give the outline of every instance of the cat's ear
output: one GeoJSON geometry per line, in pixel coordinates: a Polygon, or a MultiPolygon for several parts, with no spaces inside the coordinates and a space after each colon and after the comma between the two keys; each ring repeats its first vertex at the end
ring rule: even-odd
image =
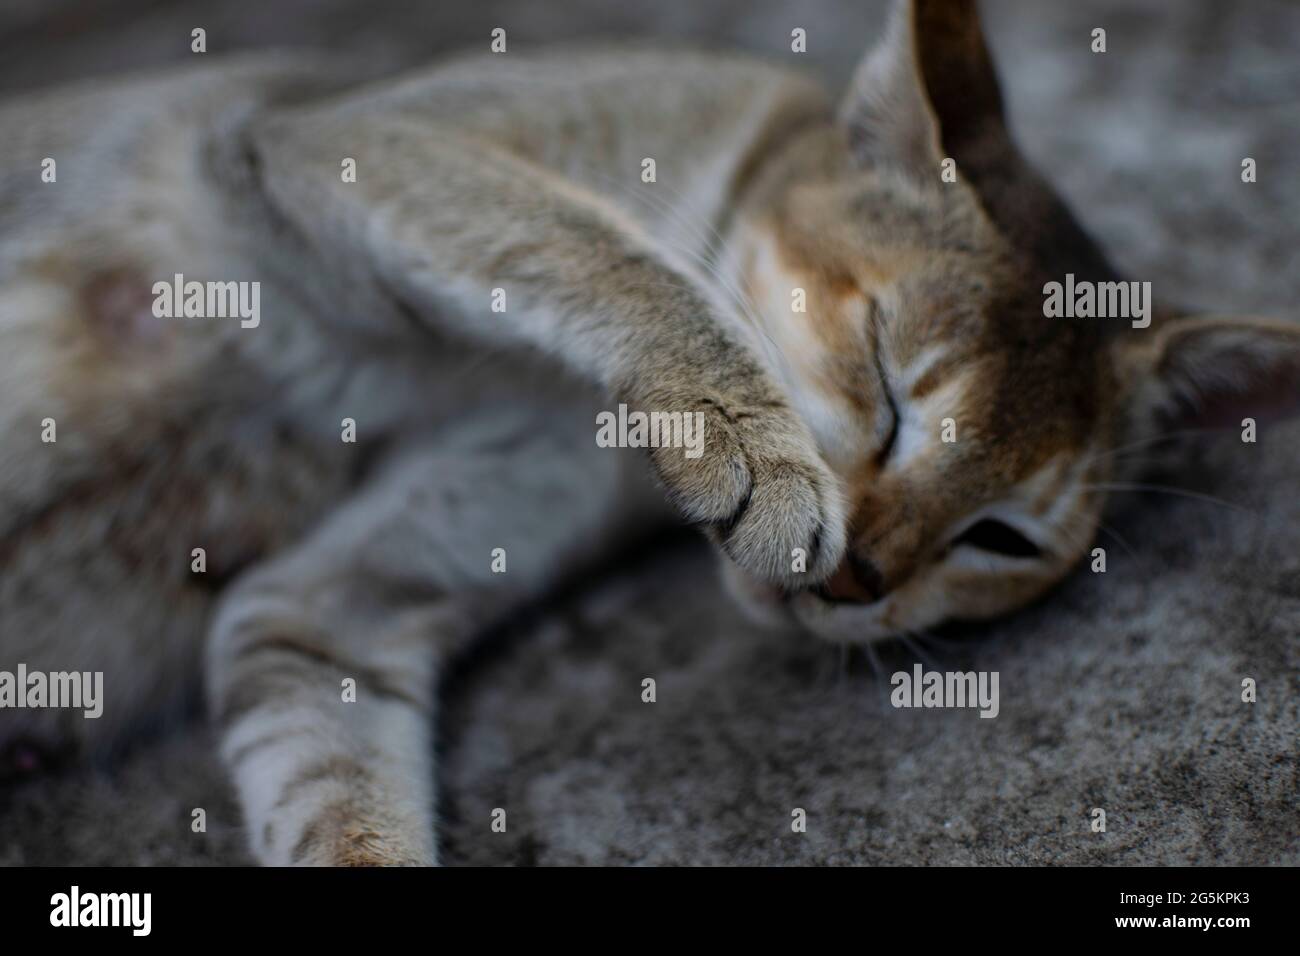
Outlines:
{"type": "Polygon", "coordinates": [[[1244,418],[1266,421],[1300,414],[1300,324],[1266,319],[1223,317],[1173,319],[1151,327],[1151,337],[1135,331],[1124,336],[1113,345],[1129,434],[1151,435],[1202,427],[1240,427],[1244,418]]]}
{"type": "Polygon", "coordinates": [[[991,135],[1005,142],[1001,95],[973,0],[900,0],[894,4],[883,40],[862,60],[841,108],[841,118],[857,159],[865,166],[894,169],[939,184],[941,160],[968,152],[971,143],[991,135]]]}
{"type": "Polygon", "coordinates": [[[863,60],[841,106],[839,115],[857,161],[865,167],[900,171],[922,186],[941,187],[947,159],[954,160],[956,175],[969,184],[1002,234],[1043,271],[1053,276],[1068,273],[1093,281],[1112,281],[1120,277],[1059,196],[1018,151],[1006,123],[1000,86],[974,0],[896,0],[884,38],[863,60]]]}

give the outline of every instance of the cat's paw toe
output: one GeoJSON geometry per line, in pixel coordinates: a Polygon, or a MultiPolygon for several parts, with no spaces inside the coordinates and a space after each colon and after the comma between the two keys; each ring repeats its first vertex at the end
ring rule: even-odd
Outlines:
{"type": "Polygon", "coordinates": [[[758,579],[792,590],[817,583],[832,573],[845,548],[844,521],[837,482],[819,459],[787,458],[759,459],[752,465],[753,487],[741,509],[728,521],[714,527],[711,536],[736,564],[758,579]]]}
{"type": "Polygon", "coordinates": [[[792,589],[813,585],[828,576],[837,564],[845,546],[845,517],[838,480],[822,461],[805,426],[785,406],[773,403],[760,406],[727,405],[709,398],[694,402],[692,407],[704,415],[704,433],[697,457],[689,457],[681,447],[660,447],[652,451],[652,459],[675,504],[688,519],[702,524],[721,549],[746,572],[765,582],[792,589]]]}

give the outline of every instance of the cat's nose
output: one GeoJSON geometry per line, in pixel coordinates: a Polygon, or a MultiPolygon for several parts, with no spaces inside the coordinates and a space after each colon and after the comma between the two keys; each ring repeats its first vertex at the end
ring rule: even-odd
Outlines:
{"type": "Polygon", "coordinates": [[[880,600],[886,592],[885,578],[877,565],[863,556],[849,552],[836,570],[818,591],[827,600],[838,602],[869,604],[880,600]]]}

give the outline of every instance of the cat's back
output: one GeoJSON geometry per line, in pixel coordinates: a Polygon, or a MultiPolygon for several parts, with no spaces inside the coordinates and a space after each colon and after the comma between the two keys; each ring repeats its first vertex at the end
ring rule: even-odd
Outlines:
{"type": "Polygon", "coordinates": [[[380,135],[387,124],[423,129],[429,137],[464,136],[505,149],[566,179],[571,185],[616,203],[670,242],[697,244],[696,237],[721,220],[743,178],[762,158],[781,148],[801,127],[828,121],[834,108],[823,86],[802,72],[753,55],[627,42],[587,42],[530,49],[517,45],[502,53],[476,52],[453,55],[399,77],[370,83],[288,113],[343,144],[350,135],[380,135]]]}

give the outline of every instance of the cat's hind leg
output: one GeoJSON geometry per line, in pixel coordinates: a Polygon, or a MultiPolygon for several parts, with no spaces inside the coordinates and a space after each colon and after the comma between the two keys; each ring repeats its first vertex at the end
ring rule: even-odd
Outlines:
{"type": "Polygon", "coordinates": [[[433,711],[436,670],[455,645],[547,587],[562,567],[608,535],[625,506],[619,491],[628,454],[595,447],[588,416],[567,412],[568,434],[530,421],[489,429],[465,427],[402,453],[297,548],[248,573],[223,600],[211,634],[207,675],[211,710],[220,727],[222,756],[235,778],[253,850],[263,862],[278,864],[421,864],[435,862],[433,711]]]}

